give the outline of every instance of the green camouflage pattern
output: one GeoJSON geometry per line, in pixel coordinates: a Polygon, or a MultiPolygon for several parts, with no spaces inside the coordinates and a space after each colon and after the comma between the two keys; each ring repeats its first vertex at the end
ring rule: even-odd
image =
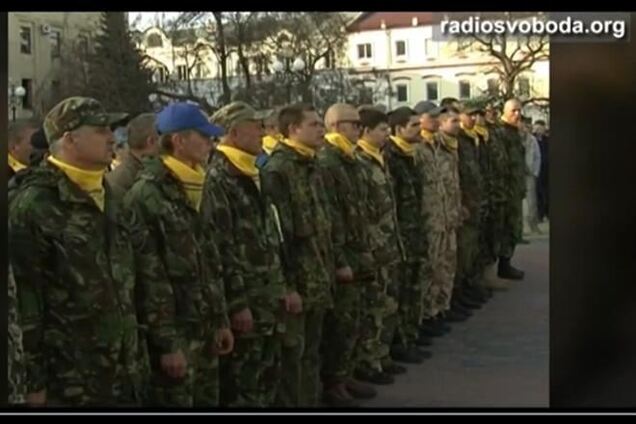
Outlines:
{"type": "Polygon", "coordinates": [[[237,347],[228,359],[222,357],[223,376],[221,389],[227,406],[242,406],[265,407],[273,403],[272,395],[267,389],[277,388],[278,369],[280,361],[280,346],[275,342],[283,331],[281,299],[285,296],[286,287],[280,256],[282,237],[277,207],[260,193],[260,183],[238,171],[222,152],[213,157],[206,176],[201,207],[201,213],[205,221],[213,221],[216,228],[223,229],[217,233],[217,243],[221,257],[226,299],[229,316],[248,307],[251,311],[254,323],[253,330],[245,335],[235,334],[237,347]],[[256,350],[251,353],[250,347],[256,350]]]}
{"type": "Polygon", "coordinates": [[[148,403],[158,406],[218,406],[218,358],[210,352],[217,328],[228,326],[224,289],[221,279],[221,262],[215,239],[216,229],[213,222],[201,220],[201,215],[192,207],[181,184],[158,157],[144,160],[144,168],[137,180],[123,200],[129,212],[139,217],[139,224],[136,229],[141,241],[135,248],[138,287],[137,306],[141,321],[148,326],[147,341],[152,372],[152,378],[148,403]],[[164,354],[173,353],[182,350],[188,360],[187,378],[176,381],[164,374],[160,368],[160,357],[164,354]],[[201,386],[193,383],[200,379],[204,382],[201,386]]]}
{"type": "Polygon", "coordinates": [[[8,306],[8,348],[7,352],[8,360],[7,364],[8,386],[8,401],[9,405],[22,404],[25,402],[26,389],[25,384],[24,355],[22,336],[22,331],[20,325],[17,295],[17,290],[11,266],[9,266],[7,308],[8,306]]]}
{"type": "Polygon", "coordinates": [[[425,219],[423,205],[422,169],[416,152],[415,156],[407,156],[391,141],[384,148],[383,152],[388,171],[392,177],[393,191],[395,195],[397,222],[399,233],[404,246],[405,260],[399,267],[398,312],[399,317],[396,338],[397,342],[406,347],[413,347],[418,336],[419,317],[422,313],[422,306],[423,286],[421,277],[427,266],[427,245],[425,219]]]}
{"type": "Polygon", "coordinates": [[[321,173],[316,158],[305,157],[286,145],[279,143],[261,172],[261,180],[263,192],[277,208],[283,237],[283,266],[288,292],[296,291],[300,294],[303,304],[303,313],[297,316],[287,316],[282,349],[282,377],[277,404],[288,407],[307,406],[317,406],[320,399],[320,345],[322,334],[324,311],[333,306],[332,290],[334,283],[335,267],[331,237],[332,231],[327,199],[321,173]]]}
{"type": "Polygon", "coordinates": [[[401,264],[405,259],[404,249],[398,229],[397,214],[392,178],[387,168],[382,166],[379,162],[360,148],[356,148],[355,155],[361,166],[368,192],[367,202],[365,204],[372,250],[377,271],[376,278],[368,285],[364,287],[361,323],[361,337],[357,356],[362,366],[382,370],[382,360],[388,357],[390,348],[397,328],[399,291],[397,287],[397,276],[390,276],[390,270],[401,264]]]}
{"type": "Polygon", "coordinates": [[[128,116],[126,113],[107,113],[99,101],[94,99],[85,97],[70,97],[62,101],[52,108],[46,116],[44,120],[43,126],[46,137],[49,142],[59,139],[65,132],[74,130],[84,125],[99,126],[108,126],[124,119],[128,116]]]}
{"type": "Polygon", "coordinates": [[[69,180],[64,173],[48,162],[21,175],[21,180],[12,191],[9,211],[10,239],[10,257],[18,290],[19,309],[23,338],[27,394],[47,389],[47,404],[51,406],[107,406],[139,404],[143,395],[143,382],[147,367],[144,345],[138,342],[138,327],[134,302],[136,265],[133,261],[133,246],[135,215],[124,216],[109,187],[105,183],[105,212],[100,210],[90,196],[69,180]]]}
{"type": "Polygon", "coordinates": [[[354,282],[344,284],[336,283],[334,290],[334,309],[327,312],[324,332],[323,349],[323,366],[322,371],[323,379],[331,383],[341,382],[352,374],[355,367],[355,350],[360,334],[361,294],[368,285],[374,285],[375,271],[370,245],[367,217],[361,205],[365,205],[367,201],[367,188],[360,165],[353,157],[348,156],[340,149],[326,142],[318,154],[318,162],[323,174],[323,179],[329,201],[329,212],[332,224],[332,238],[337,269],[349,265],[353,272],[354,282]]]}

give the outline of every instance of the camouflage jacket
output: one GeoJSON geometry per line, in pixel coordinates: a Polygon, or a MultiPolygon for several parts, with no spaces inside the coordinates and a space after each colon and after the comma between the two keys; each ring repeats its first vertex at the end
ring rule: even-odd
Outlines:
{"type": "Polygon", "coordinates": [[[364,179],[363,183],[367,185],[368,193],[367,201],[363,204],[366,208],[371,242],[371,247],[376,265],[381,266],[393,265],[405,261],[404,247],[398,229],[397,213],[392,178],[386,166],[382,166],[379,162],[360,148],[356,148],[355,153],[356,160],[360,163],[364,179]]]}
{"type": "Polygon", "coordinates": [[[462,205],[468,210],[469,216],[466,222],[477,225],[480,221],[480,214],[482,206],[483,189],[483,184],[480,166],[480,148],[481,144],[477,145],[474,139],[461,129],[458,138],[459,173],[462,205]]]}
{"type": "Polygon", "coordinates": [[[212,160],[206,176],[201,211],[204,220],[214,222],[216,228],[223,229],[217,232],[217,242],[222,261],[226,300],[230,314],[249,307],[253,316],[255,334],[272,334],[282,312],[281,299],[285,294],[285,282],[280,258],[281,242],[280,224],[278,220],[279,214],[273,203],[264,199],[257,184],[253,179],[243,174],[234,167],[223,153],[218,153],[212,160]]]}
{"type": "Polygon", "coordinates": [[[519,130],[514,126],[501,121],[493,129],[491,135],[496,143],[493,147],[503,152],[496,152],[496,160],[506,161],[502,164],[496,163],[496,180],[497,188],[504,192],[506,201],[522,200],[525,195],[526,186],[525,177],[526,173],[525,152],[519,130]]]}
{"type": "Polygon", "coordinates": [[[267,198],[275,204],[278,210],[284,242],[282,259],[288,291],[296,291],[303,297],[303,309],[324,308],[332,306],[332,290],[335,277],[334,255],[331,239],[331,224],[328,213],[328,202],[319,168],[316,159],[304,157],[286,145],[280,143],[273,152],[261,173],[262,188],[267,198]]]}
{"type": "Polygon", "coordinates": [[[90,197],[53,165],[46,162],[22,174],[12,191],[9,211],[11,258],[18,292],[25,358],[27,393],[47,389],[47,399],[50,404],[71,405],[85,405],[94,404],[111,405],[137,397],[144,360],[138,341],[138,328],[134,304],[135,272],[130,231],[136,217],[124,218],[119,204],[113,197],[109,185],[105,184],[105,212],[101,211],[90,197]]]}
{"type": "Polygon", "coordinates": [[[228,325],[223,287],[221,280],[221,265],[218,251],[215,244],[213,223],[203,222],[200,214],[189,203],[180,182],[163,164],[159,158],[150,158],[144,161],[144,168],[133,186],[125,196],[124,203],[128,211],[138,216],[139,225],[135,228],[135,239],[140,241],[135,247],[135,259],[137,268],[138,296],[137,304],[142,322],[148,326],[148,340],[150,349],[161,354],[175,352],[179,349],[185,350],[189,340],[210,340],[218,327],[228,325]]]}
{"type": "Polygon", "coordinates": [[[440,161],[440,143],[435,141],[431,143],[424,141],[416,145],[416,156],[421,178],[422,190],[421,211],[427,233],[434,231],[444,231],[446,219],[444,206],[444,182],[441,174],[440,161]]]}
{"type": "Polygon", "coordinates": [[[105,177],[113,189],[116,190],[116,194],[123,197],[128,190],[132,187],[139,172],[142,170],[143,166],[142,161],[139,159],[129,151],[124,157],[120,165],[116,167],[113,171],[107,173],[105,177]]]}
{"type": "Polygon", "coordinates": [[[401,238],[403,242],[407,261],[413,263],[423,260],[427,254],[427,247],[425,221],[422,206],[422,178],[417,156],[413,157],[405,155],[393,142],[388,142],[383,149],[384,158],[389,172],[393,179],[393,191],[395,195],[398,227],[401,238]]]}
{"type": "Polygon", "coordinates": [[[360,164],[353,158],[346,156],[339,148],[327,143],[318,154],[318,163],[321,168],[329,205],[329,209],[332,225],[332,238],[336,268],[350,266],[356,278],[364,278],[375,275],[375,267],[371,251],[366,212],[361,206],[367,204],[367,187],[365,183],[360,164]]]}
{"type": "Polygon", "coordinates": [[[457,148],[453,148],[444,143],[442,134],[439,132],[435,134],[436,142],[440,143],[439,154],[439,167],[441,179],[443,182],[443,206],[445,222],[444,226],[444,230],[456,229],[460,227],[462,223],[462,201],[459,177],[459,161],[457,148]]]}
{"type": "Polygon", "coordinates": [[[7,351],[8,361],[7,376],[8,374],[8,400],[9,404],[21,404],[25,402],[26,389],[25,385],[24,358],[22,335],[20,324],[17,300],[17,291],[12,269],[9,266],[7,307],[8,311],[8,347],[7,351]]]}

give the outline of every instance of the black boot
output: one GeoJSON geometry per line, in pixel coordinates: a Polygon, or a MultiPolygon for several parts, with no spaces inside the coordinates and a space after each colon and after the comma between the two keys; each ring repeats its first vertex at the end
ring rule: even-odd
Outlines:
{"type": "Polygon", "coordinates": [[[407,349],[401,346],[394,346],[391,350],[391,357],[393,361],[406,363],[413,364],[420,364],[423,360],[419,354],[413,350],[407,349]]]}
{"type": "Polygon", "coordinates": [[[467,291],[462,291],[458,296],[454,297],[455,302],[456,302],[461,306],[470,309],[481,309],[482,305],[481,299],[478,299],[476,295],[472,294],[472,295],[467,291]]]}
{"type": "Polygon", "coordinates": [[[420,336],[429,337],[439,337],[445,334],[444,329],[440,327],[436,320],[426,320],[419,326],[419,332],[420,336]]]}
{"type": "Polygon", "coordinates": [[[421,332],[418,338],[415,343],[417,347],[424,347],[431,346],[433,343],[431,338],[423,335],[421,332]]]}
{"type": "Polygon", "coordinates": [[[518,280],[522,280],[524,277],[524,272],[515,268],[510,265],[510,258],[499,257],[498,266],[498,277],[503,279],[518,280]]]}
{"type": "Polygon", "coordinates": [[[452,329],[453,328],[449,325],[447,323],[443,313],[441,313],[435,317],[435,324],[439,330],[443,332],[443,334],[445,334],[449,333],[452,329]]]}
{"type": "Polygon", "coordinates": [[[462,322],[467,320],[467,319],[471,316],[464,313],[463,313],[461,309],[460,310],[451,308],[449,311],[445,312],[444,317],[446,321],[451,322],[462,322]]]}

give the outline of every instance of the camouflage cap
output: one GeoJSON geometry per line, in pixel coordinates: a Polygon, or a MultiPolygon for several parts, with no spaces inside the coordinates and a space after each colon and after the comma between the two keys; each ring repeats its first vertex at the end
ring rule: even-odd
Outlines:
{"type": "Polygon", "coordinates": [[[483,109],[479,103],[472,101],[466,101],[462,103],[461,103],[459,108],[459,112],[463,114],[471,115],[477,113],[479,113],[483,111],[483,109]]]}
{"type": "Polygon", "coordinates": [[[264,120],[273,114],[273,110],[258,111],[246,103],[241,101],[235,101],[223,107],[214,113],[210,118],[210,122],[224,128],[226,132],[231,128],[240,122],[264,120]]]}
{"type": "Polygon", "coordinates": [[[47,140],[50,142],[59,139],[65,132],[74,130],[84,125],[101,126],[109,126],[116,122],[123,120],[128,115],[124,113],[107,113],[104,109],[100,102],[94,99],[85,97],[71,97],[62,101],[52,108],[46,116],[43,125],[47,140]]]}

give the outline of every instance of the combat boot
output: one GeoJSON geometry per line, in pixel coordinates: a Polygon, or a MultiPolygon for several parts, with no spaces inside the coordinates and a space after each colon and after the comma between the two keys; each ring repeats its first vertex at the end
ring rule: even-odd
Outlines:
{"type": "Polygon", "coordinates": [[[391,357],[394,361],[406,363],[411,364],[421,364],[423,360],[421,356],[416,352],[412,350],[407,349],[401,346],[393,346],[391,350],[391,357]]]}
{"type": "Polygon", "coordinates": [[[431,337],[439,337],[445,334],[445,332],[438,324],[435,320],[430,319],[422,322],[419,328],[419,332],[420,336],[431,337]]]}
{"type": "Polygon", "coordinates": [[[425,350],[419,348],[415,346],[412,346],[409,350],[420,356],[423,360],[428,359],[429,359],[433,356],[432,352],[425,350]]]}
{"type": "Polygon", "coordinates": [[[369,399],[373,398],[377,395],[377,391],[370,385],[359,381],[351,377],[346,379],[345,384],[346,389],[354,398],[359,399],[369,399]]]}
{"type": "Polygon", "coordinates": [[[422,336],[421,332],[415,343],[417,347],[424,347],[431,346],[433,343],[431,338],[423,335],[422,336]]]}
{"type": "Polygon", "coordinates": [[[510,263],[510,258],[500,257],[498,265],[498,277],[511,280],[522,280],[525,274],[524,272],[513,267],[510,263]]]}
{"type": "Polygon", "coordinates": [[[449,322],[461,322],[466,321],[469,317],[470,315],[463,314],[463,313],[455,309],[451,309],[444,313],[444,319],[449,322]]]}
{"type": "Polygon", "coordinates": [[[482,303],[481,298],[478,298],[476,294],[471,294],[471,292],[467,290],[464,290],[453,296],[453,300],[461,306],[465,308],[472,309],[479,309],[482,307],[482,303]]]}
{"type": "Polygon", "coordinates": [[[377,370],[367,367],[360,367],[355,370],[354,375],[355,378],[360,381],[380,385],[389,385],[394,383],[395,381],[394,377],[389,373],[377,370]]]}
{"type": "Polygon", "coordinates": [[[504,291],[510,289],[510,282],[499,278],[496,274],[495,270],[495,266],[496,265],[492,264],[485,268],[483,280],[483,287],[493,290],[498,291],[504,291]]]}
{"type": "Polygon", "coordinates": [[[323,401],[327,406],[338,407],[355,407],[359,406],[359,405],[347,390],[345,384],[341,382],[332,385],[328,388],[324,390],[323,397],[323,401]]]}
{"type": "Polygon", "coordinates": [[[405,374],[408,370],[404,367],[394,363],[395,362],[386,360],[388,361],[384,362],[383,361],[382,367],[384,372],[394,375],[405,374]]]}

